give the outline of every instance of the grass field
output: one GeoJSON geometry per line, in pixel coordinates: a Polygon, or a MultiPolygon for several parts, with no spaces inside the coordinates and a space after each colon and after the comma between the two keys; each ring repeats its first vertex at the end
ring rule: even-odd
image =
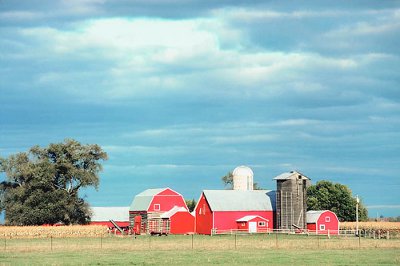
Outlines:
{"type": "Polygon", "coordinates": [[[395,265],[400,265],[400,239],[366,239],[353,237],[329,239],[325,236],[279,235],[270,235],[245,235],[203,236],[199,235],[191,236],[167,236],[159,237],[155,236],[121,237],[110,236],[98,238],[46,238],[14,239],[4,238],[0,239],[0,265],[77,265],[138,265],[155,264],[168,265],[172,264],[179,265],[230,264],[236,265],[243,264],[258,265],[262,264],[333,265],[374,265],[378,264],[395,265]]]}
{"type": "Polygon", "coordinates": [[[333,250],[304,250],[300,249],[292,250],[257,250],[198,250],[140,251],[125,251],[127,250],[116,251],[104,250],[100,252],[92,250],[78,251],[34,252],[4,253],[0,253],[0,260],[2,265],[202,265],[209,264],[232,265],[340,265],[400,265],[399,249],[393,249],[333,250]]]}

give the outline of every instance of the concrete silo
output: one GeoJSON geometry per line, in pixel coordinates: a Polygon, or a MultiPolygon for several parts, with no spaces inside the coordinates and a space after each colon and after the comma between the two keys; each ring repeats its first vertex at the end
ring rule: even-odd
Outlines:
{"type": "Polygon", "coordinates": [[[252,170],[249,167],[245,166],[239,166],[234,169],[233,173],[233,189],[236,190],[245,190],[243,191],[249,190],[253,190],[253,179],[254,175],[252,170]]]}

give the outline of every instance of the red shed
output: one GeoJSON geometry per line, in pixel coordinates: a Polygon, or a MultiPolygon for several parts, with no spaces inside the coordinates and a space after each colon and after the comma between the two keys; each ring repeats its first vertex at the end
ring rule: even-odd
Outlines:
{"type": "Polygon", "coordinates": [[[238,220],[246,216],[257,216],[269,221],[267,229],[273,229],[273,221],[275,206],[275,191],[259,190],[250,190],[246,191],[236,190],[204,190],[195,208],[195,226],[196,233],[203,234],[210,234],[213,232],[218,232],[230,230],[237,230],[238,228],[237,220],[238,220]]]}
{"type": "Polygon", "coordinates": [[[170,232],[170,220],[161,219],[161,215],[169,211],[175,207],[180,207],[186,209],[188,213],[187,207],[182,195],[169,188],[159,188],[157,189],[149,189],[142,192],[135,196],[129,210],[129,218],[131,225],[135,230],[136,233],[164,233],[166,234],[170,232]],[[140,226],[135,225],[135,221],[140,221],[140,226]],[[141,219],[135,218],[137,216],[141,216],[141,219]]]}
{"type": "Polygon", "coordinates": [[[236,220],[238,227],[237,227],[240,231],[244,232],[255,233],[268,232],[269,228],[269,220],[259,216],[255,215],[249,215],[236,220]]]}
{"type": "Polygon", "coordinates": [[[165,219],[170,221],[170,229],[169,233],[172,234],[183,234],[194,233],[194,222],[195,218],[194,217],[187,209],[183,207],[178,207],[176,206],[167,212],[163,214],[159,217],[165,220],[165,219]]]}
{"type": "Polygon", "coordinates": [[[339,221],[335,213],[331,211],[327,210],[323,210],[321,211],[309,211],[306,213],[307,217],[307,228],[310,232],[314,232],[317,234],[330,234],[335,235],[339,234],[339,221]]]}

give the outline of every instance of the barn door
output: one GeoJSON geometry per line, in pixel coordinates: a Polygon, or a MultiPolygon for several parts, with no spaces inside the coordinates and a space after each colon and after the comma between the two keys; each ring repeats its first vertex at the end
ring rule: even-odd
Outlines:
{"type": "Polygon", "coordinates": [[[257,222],[249,222],[249,233],[256,233],[257,231],[257,222]]]}

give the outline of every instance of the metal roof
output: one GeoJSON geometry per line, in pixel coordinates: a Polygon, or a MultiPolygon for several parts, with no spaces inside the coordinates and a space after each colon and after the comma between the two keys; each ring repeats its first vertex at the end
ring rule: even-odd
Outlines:
{"type": "Polygon", "coordinates": [[[118,221],[129,221],[129,207],[91,207],[92,212],[93,214],[91,218],[91,221],[96,222],[107,221],[111,220],[118,221]]]}
{"type": "Polygon", "coordinates": [[[204,190],[203,192],[209,204],[212,211],[270,211],[275,210],[275,191],[265,190],[242,191],[236,190],[204,190]]]}
{"type": "Polygon", "coordinates": [[[315,223],[317,222],[319,218],[322,213],[326,212],[326,210],[322,210],[320,211],[307,211],[306,213],[306,217],[307,223],[315,223]]]}
{"type": "Polygon", "coordinates": [[[250,221],[255,218],[257,218],[257,217],[262,219],[266,221],[270,221],[269,220],[257,215],[247,215],[249,216],[245,216],[235,221],[240,222],[246,222],[250,221]]]}
{"type": "Polygon", "coordinates": [[[276,180],[280,180],[295,179],[299,176],[301,176],[301,179],[309,179],[308,177],[296,171],[292,171],[290,172],[286,172],[279,175],[272,179],[276,180]]]}
{"type": "Polygon", "coordinates": [[[178,212],[188,212],[188,210],[186,208],[182,207],[174,206],[172,209],[167,212],[164,213],[160,215],[160,218],[169,218],[171,217],[178,212]]]}
{"type": "Polygon", "coordinates": [[[136,195],[133,200],[130,206],[129,211],[144,211],[148,210],[150,204],[154,196],[169,188],[158,188],[156,189],[148,189],[136,195]]]}

